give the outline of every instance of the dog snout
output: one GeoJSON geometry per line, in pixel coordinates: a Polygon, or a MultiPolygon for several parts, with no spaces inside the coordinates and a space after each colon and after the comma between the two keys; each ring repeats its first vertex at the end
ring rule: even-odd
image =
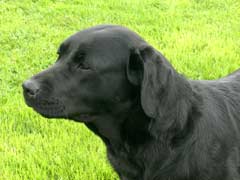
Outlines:
{"type": "Polygon", "coordinates": [[[37,93],[38,95],[39,89],[39,85],[36,81],[29,79],[31,80],[28,80],[24,81],[22,85],[24,92],[25,95],[29,97],[36,97],[37,93]]]}

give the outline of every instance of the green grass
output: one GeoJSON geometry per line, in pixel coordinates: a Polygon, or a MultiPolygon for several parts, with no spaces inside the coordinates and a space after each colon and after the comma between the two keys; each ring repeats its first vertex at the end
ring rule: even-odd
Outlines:
{"type": "Polygon", "coordinates": [[[48,120],[41,117],[25,105],[22,95],[21,84],[23,80],[47,67],[55,61],[57,47],[66,37],[79,30],[97,24],[108,23],[125,25],[137,32],[166,56],[178,71],[193,79],[212,79],[221,77],[239,68],[240,64],[240,0],[161,0],[150,0],[146,1],[130,0],[97,0],[71,0],[0,0],[0,180],[27,180],[31,179],[38,180],[48,179],[77,180],[113,180],[118,178],[106,161],[105,148],[101,141],[81,124],[62,120],[48,120]]]}

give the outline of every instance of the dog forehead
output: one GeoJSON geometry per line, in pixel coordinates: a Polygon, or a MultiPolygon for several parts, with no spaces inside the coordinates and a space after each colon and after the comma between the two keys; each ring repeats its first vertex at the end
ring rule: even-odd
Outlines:
{"type": "Polygon", "coordinates": [[[119,42],[117,43],[125,44],[125,46],[129,46],[129,47],[133,46],[138,43],[138,42],[143,40],[139,35],[132,31],[127,28],[121,26],[115,25],[99,25],[94,27],[82,30],[74,34],[68,38],[65,42],[66,44],[79,45],[87,45],[92,44],[107,45],[114,46],[114,42],[119,42]]]}
{"type": "Polygon", "coordinates": [[[87,59],[97,63],[99,61],[103,61],[106,63],[112,63],[121,62],[128,57],[131,49],[136,47],[144,41],[139,35],[128,29],[120,26],[97,26],[92,28],[91,28],[80,31],[74,34],[67,39],[62,43],[64,45],[71,56],[73,56],[80,53],[87,54],[87,56],[92,58],[87,59]]]}

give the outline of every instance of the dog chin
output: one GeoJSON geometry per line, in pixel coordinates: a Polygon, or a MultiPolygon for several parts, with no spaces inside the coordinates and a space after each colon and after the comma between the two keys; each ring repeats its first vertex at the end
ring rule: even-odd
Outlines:
{"type": "Polygon", "coordinates": [[[44,117],[49,118],[67,118],[64,112],[64,108],[57,108],[47,109],[43,109],[35,107],[32,107],[36,112],[40,114],[44,117]]]}

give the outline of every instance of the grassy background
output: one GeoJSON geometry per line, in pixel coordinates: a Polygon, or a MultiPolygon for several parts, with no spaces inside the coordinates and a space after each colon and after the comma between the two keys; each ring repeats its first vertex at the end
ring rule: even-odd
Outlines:
{"type": "Polygon", "coordinates": [[[81,124],[62,120],[47,120],[41,117],[25,105],[22,95],[21,84],[23,80],[45,68],[55,61],[57,47],[66,37],[79,30],[97,24],[108,23],[125,25],[139,33],[151,44],[160,50],[168,58],[178,71],[190,78],[199,79],[209,79],[218,78],[227,74],[240,67],[240,0],[147,0],[143,1],[131,0],[87,0],[38,0],[0,0],[0,180],[56,179],[71,180],[77,179],[82,180],[113,180],[118,178],[106,161],[105,149],[101,141],[81,124]]]}

